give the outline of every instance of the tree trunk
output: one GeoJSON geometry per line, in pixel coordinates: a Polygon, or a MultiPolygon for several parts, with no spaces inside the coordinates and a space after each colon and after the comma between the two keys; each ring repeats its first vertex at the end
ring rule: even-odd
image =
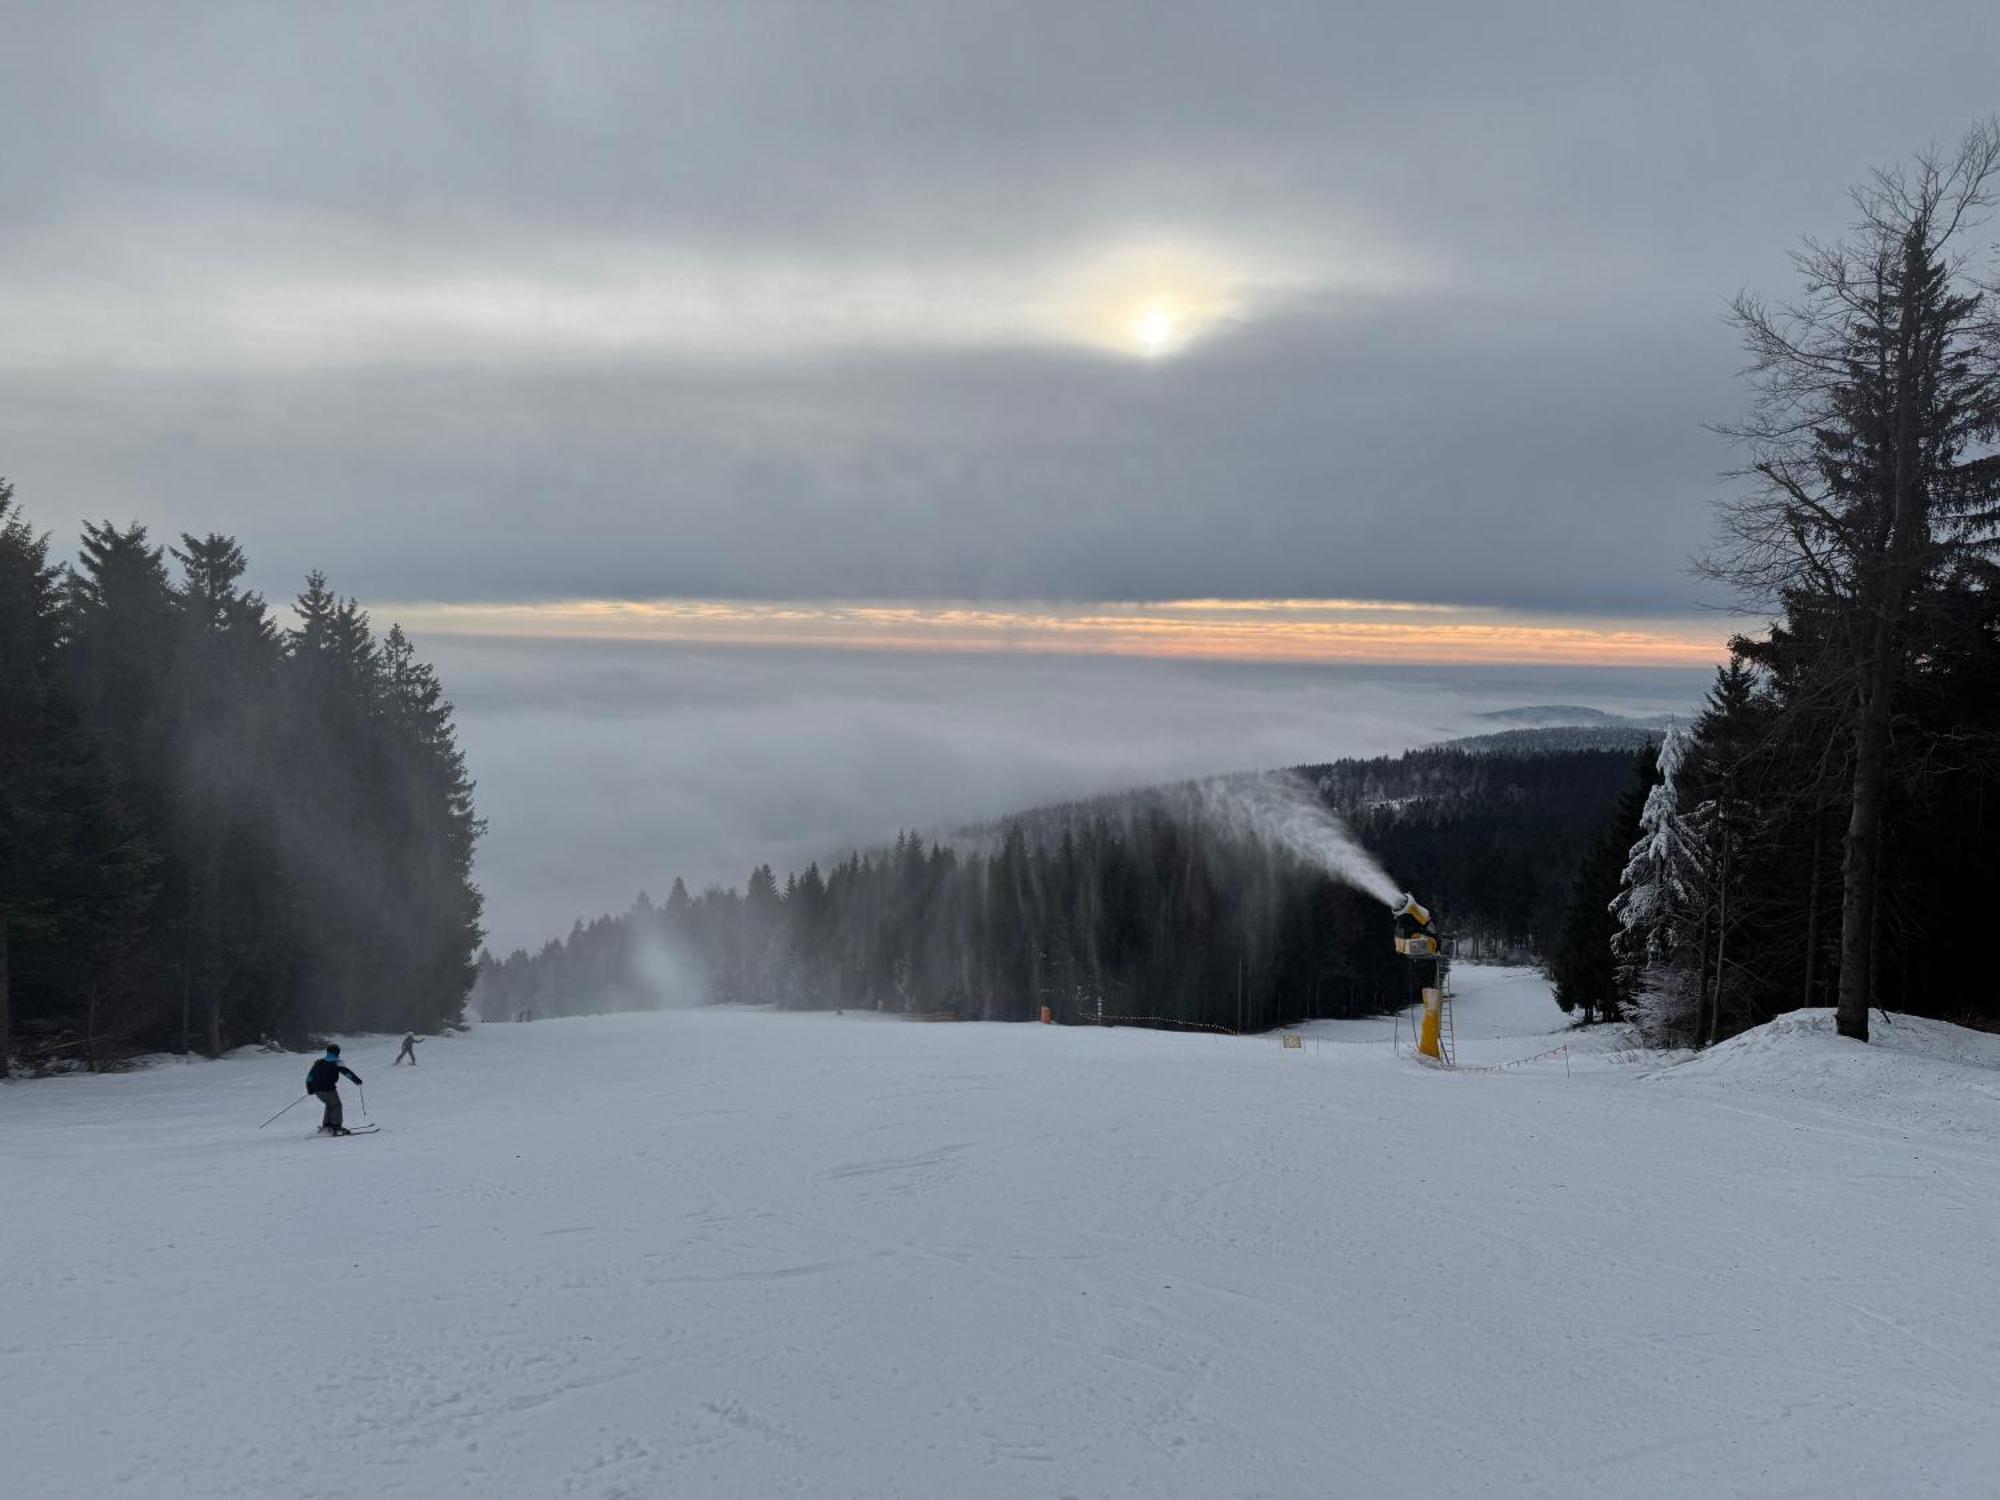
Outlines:
{"type": "Polygon", "coordinates": [[[1693,1016],[1693,1044],[1697,1049],[1704,1046],[1706,1019],[1710,1006],[1709,988],[1708,941],[1710,926],[1710,912],[1705,903],[1694,949],[1694,965],[1695,1000],[1693,1016]]]}
{"type": "Polygon", "coordinates": [[[1882,570],[1860,596],[1867,655],[1859,664],[1853,793],[1844,852],[1841,957],[1836,1016],[1838,1034],[1867,1042],[1868,1013],[1874,998],[1875,954],[1889,735],[1901,647],[1902,617],[1929,533],[1921,447],[1925,410],[1936,384],[1936,347],[1925,324],[1921,290],[1928,274],[1928,223],[1911,226],[1903,238],[1903,272],[1897,299],[1897,319],[1886,361],[1895,399],[1891,423],[1894,457],[1879,495],[1889,523],[1877,557],[1869,561],[1882,570]]]}
{"type": "Polygon", "coordinates": [[[9,925],[5,913],[0,910],[0,1080],[9,1077],[9,1060],[11,1053],[11,1021],[9,967],[9,925]]]}
{"type": "Polygon", "coordinates": [[[1731,851],[1730,829],[1725,792],[1721,820],[1721,850],[1714,972],[1705,1045],[1713,1046],[1719,1032],[1719,1014],[1724,980],[1731,851]]]}
{"type": "Polygon", "coordinates": [[[207,987],[205,1052],[209,1058],[220,1057],[222,1050],[221,1020],[224,964],[220,952],[221,946],[218,935],[221,906],[221,876],[219,852],[212,844],[206,863],[204,908],[202,926],[202,949],[204,956],[204,976],[207,987]]]}
{"type": "Polygon", "coordinates": [[[1886,642],[1881,644],[1869,672],[1870,682],[1861,703],[1855,730],[1855,759],[1850,816],[1844,846],[1839,975],[1836,1008],[1836,1028],[1840,1035],[1863,1041],[1869,1039],[1868,1014],[1872,999],[1873,955],[1890,709],[1886,642]]]}
{"type": "Polygon", "coordinates": [[[1809,882],[1803,1005],[1809,1007],[1814,1006],[1818,983],[1820,920],[1824,827],[1824,812],[1815,808],[1813,846],[1809,882]]]}

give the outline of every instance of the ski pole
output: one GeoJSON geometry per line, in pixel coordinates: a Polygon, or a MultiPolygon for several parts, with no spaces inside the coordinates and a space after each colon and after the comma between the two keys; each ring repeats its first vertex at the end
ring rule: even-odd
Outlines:
{"type": "Polygon", "coordinates": [[[357,1090],[360,1100],[362,1111],[364,1118],[369,1118],[365,1100],[365,1088],[357,1083],[357,1090]]]}
{"type": "Polygon", "coordinates": [[[302,1094],[299,1099],[293,1101],[257,1128],[260,1130],[274,1121],[299,1103],[304,1102],[306,1098],[311,1096],[308,1094],[302,1094]]]}

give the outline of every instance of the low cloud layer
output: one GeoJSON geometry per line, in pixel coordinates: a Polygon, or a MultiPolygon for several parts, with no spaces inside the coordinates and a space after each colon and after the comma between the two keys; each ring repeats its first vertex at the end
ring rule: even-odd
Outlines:
{"type": "Polygon", "coordinates": [[[1707,672],[1516,668],[1446,669],[1249,667],[1104,659],[975,658],[711,649],[637,643],[497,641],[442,637],[423,642],[451,688],[489,833],[478,862],[494,947],[534,946],[580,917],[624,908],[641,889],[660,900],[673,878],[740,885],[755,863],[783,870],[889,842],[902,827],[934,832],[1036,803],[1191,776],[1393,751],[1477,728],[1477,711],[1532,703],[1577,702],[1644,713],[1689,707],[1706,687],[1707,672]]]}

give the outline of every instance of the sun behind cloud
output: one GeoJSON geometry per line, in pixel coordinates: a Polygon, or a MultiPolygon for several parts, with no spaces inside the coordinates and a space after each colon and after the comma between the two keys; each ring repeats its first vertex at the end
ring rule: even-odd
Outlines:
{"type": "Polygon", "coordinates": [[[1141,316],[1135,330],[1143,353],[1150,357],[1159,357],[1172,351],[1178,321],[1169,307],[1162,302],[1154,302],[1141,316]]]}
{"type": "Polygon", "coordinates": [[[1263,269],[1234,264],[1222,253],[1180,245],[1140,243],[1098,253],[1065,281],[1052,315],[1056,337],[1127,356],[1154,360],[1184,351],[1253,311],[1253,287],[1269,277],[1263,269]]]}

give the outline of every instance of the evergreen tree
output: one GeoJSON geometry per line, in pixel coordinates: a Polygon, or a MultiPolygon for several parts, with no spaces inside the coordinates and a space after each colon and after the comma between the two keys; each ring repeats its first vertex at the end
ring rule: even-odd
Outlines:
{"type": "Polygon", "coordinates": [[[55,682],[60,628],[57,571],[47,563],[47,538],[35,534],[18,514],[11,485],[0,478],[0,1079],[8,1076],[13,1042],[10,959],[14,944],[31,931],[44,933],[59,919],[41,875],[64,840],[54,820],[55,766],[75,749],[65,745],[55,682]]]}
{"type": "Polygon", "coordinates": [[[1670,729],[1658,752],[1657,779],[1648,792],[1639,817],[1640,833],[1631,848],[1612,912],[1621,928],[1613,946],[1620,959],[1635,1021],[1649,1041],[1694,1040],[1700,1016],[1712,868],[1706,845],[1682,808],[1681,773],[1691,745],[1686,730],[1670,729]]]}
{"type": "Polygon", "coordinates": [[[1565,1013],[1581,1013],[1582,1024],[1620,1020],[1631,997],[1628,978],[1615,950],[1621,926],[1614,911],[1632,848],[1641,835],[1641,814],[1655,775],[1655,754],[1649,752],[1639,757],[1634,785],[1621,797],[1573,882],[1570,905],[1560,944],[1550,969],[1557,1003],[1565,1013]]]}
{"type": "Polygon", "coordinates": [[[251,1038],[359,1025],[432,1027],[457,1018],[472,980],[480,911],[470,863],[480,825],[440,684],[398,629],[376,643],[364,612],[313,575],[301,600],[299,628],[281,638],[261,598],[242,587],[246,559],[230,537],[184,535],[172,553],[178,580],[142,526],[86,525],[77,566],[63,574],[0,484],[0,1070],[17,1054],[38,1065],[116,1065],[135,1048],[200,1045],[212,1053],[251,1038]]]}
{"type": "Polygon", "coordinates": [[[178,1047],[188,1049],[195,997],[199,996],[204,1049],[213,1056],[222,1050],[228,1012],[248,1012],[282,980],[283,964],[270,945],[281,862],[266,784],[279,737],[276,696],[280,655],[275,627],[260,596],[239,587],[247,563],[235,539],[213,534],[200,538],[186,534],[172,555],[182,568],[182,583],[171,592],[177,613],[171,697],[179,783],[171,802],[175,812],[175,844],[190,862],[182,895],[182,1014],[178,1047]]]}

